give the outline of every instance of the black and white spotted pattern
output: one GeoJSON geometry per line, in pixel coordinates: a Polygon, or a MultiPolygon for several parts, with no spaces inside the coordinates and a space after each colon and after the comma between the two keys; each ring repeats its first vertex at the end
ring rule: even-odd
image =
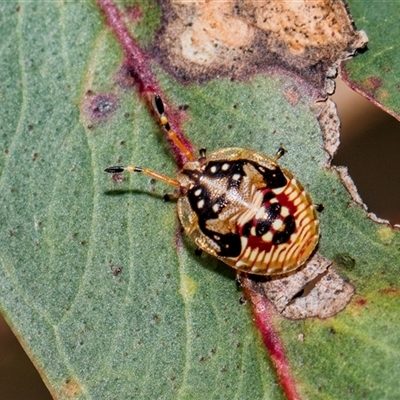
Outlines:
{"type": "MultiPolygon", "coordinates": [[[[182,180],[188,187],[187,193],[178,210],[182,224],[194,238],[199,247],[220,258],[225,262],[238,269],[259,274],[268,274],[283,273],[298,267],[313,250],[319,238],[318,224],[313,203],[304,189],[290,173],[281,169],[278,165],[266,156],[256,153],[255,157],[234,157],[230,156],[220,159],[212,159],[202,165],[190,165],[182,170],[182,180]]],[[[237,149],[224,149],[231,152],[237,149]]]]}

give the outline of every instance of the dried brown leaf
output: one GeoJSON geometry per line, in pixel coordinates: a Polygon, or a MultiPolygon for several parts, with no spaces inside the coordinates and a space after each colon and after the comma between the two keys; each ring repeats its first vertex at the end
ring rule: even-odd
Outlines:
{"type": "Polygon", "coordinates": [[[159,33],[153,52],[165,67],[183,81],[200,80],[207,80],[222,76],[228,76],[240,79],[260,71],[266,71],[272,67],[278,67],[295,73],[322,88],[331,66],[341,59],[345,59],[354,53],[356,49],[365,46],[367,39],[365,33],[355,29],[353,22],[344,2],[339,0],[308,0],[289,2],[277,0],[263,1],[250,0],[240,1],[230,0],[222,2],[210,1],[185,2],[171,0],[163,3],[163,26],[159,33]]]}

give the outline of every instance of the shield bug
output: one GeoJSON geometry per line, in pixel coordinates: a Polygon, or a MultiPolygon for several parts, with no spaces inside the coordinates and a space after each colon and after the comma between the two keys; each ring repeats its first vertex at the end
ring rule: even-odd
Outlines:
{"type": "Polygon", "coordinates": [[[252,150],[241,148],[229,148],[221,149],[207,155],[204,149],[200,149],[200,155],[197,159],[185,146],[171,128],[164,110],[162,99],[157,95],[154,95],[154,108],[169,137],[188,159],[175,178],[169,178],[157,172],[136,166],[113,166],[106,169],[107,173],[140,172],[171,185],[176,188],[174,195],[177,199],[177,210],[180,221],[185,231],[194,241],[199,248],[212,255],[239,271],[262,275],[278,275],[297,270],[310,256],[319,241],[319,223],[315,206],[310,196],[292,173],[278,165],[277,160],[285,153],[281,147],[273,158],[252,150]]]}

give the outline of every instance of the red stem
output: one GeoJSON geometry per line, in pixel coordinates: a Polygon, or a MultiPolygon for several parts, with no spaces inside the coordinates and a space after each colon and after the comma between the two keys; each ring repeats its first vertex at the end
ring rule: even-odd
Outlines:
{"type": "Polygon", "coordinates": [[[277,378],[287,399],[290,400],[301,400],[300,396],[297,391],[295,380],[291,373],[291,369],[286,356],[284,347],[279,334],[275,329],[274,324],[274,315],[276,315],[276,311],[266,297],[255,292],[251,288],[251,282],[246,278],[242,280],[242,286],[246,297],[251,305],[255,323],[261,334],[263,342],[270,356],[271,360],[276,372],[277,378]]]}
{"type": "MultiPolygon", "coordinates": [[[[177,117],[177,113],[173,109],[166,101],[166,97],[163,93],[151,69],[149,60],[139,47],[126,26],[117,7],[112,0],[97,0],[97,4],[105,16],[107,24],[114,33],[124,52],[125,58],[125,64],[133,74],[137,83],[137,87],[139,94],[143,96],[148,103],[156,93],[162,98],[166,114],[172,128],[178,137],[189,151],[193,153],[193,146],[183,133],[180,127],[180,123],[177,117]]],[[[170,146],[179,169],[188,161],[181,151],[175,145],[170,139],[169,142],[170,146]]]]}
{"type": "MultiPolygon", "coordinates": [[[[166,113],[168,115],[169,123],[179,138],[192,153],[193,147],[184,135],[181,129],[177,114],[173,109],[165,100],[166,98],[158,84],[158,82],[150,68],[150,63],[147,57],[140,49],[130,33],[122,19],[118,9],[112,0],[96,0],[99,7],[105,16],[107,25],[111,28],[124,51],[125,57],[125,64],[133,73],[138,84],[137,87],[139,94],[143,96],[147,102],[154,94],[158,94],[163,100],[166,113]]],[[[274,310],[266,298],[258,294],[251,289],[251,282],[246,279],[243,280],[243,290],[252,307],[255,323],[261,333],[263,341],[269,353],[274,367],[275,367],[278,380],[288,400],[301,400],[296,389],[295,381],[290,372],[290,368],[285,353],[283,344],[280,340],[278,333],[274,328],[273,321],[274,310]]],[[[169,142],[179,168],[181,168],[187,161],[186,157],[182,153],[170,140],[169,142]]]]}

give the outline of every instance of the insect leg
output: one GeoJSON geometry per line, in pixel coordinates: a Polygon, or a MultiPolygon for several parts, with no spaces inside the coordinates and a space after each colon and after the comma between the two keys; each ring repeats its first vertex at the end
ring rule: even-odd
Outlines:
{"type": "Polygon", "coordinates": [[[287,150],[283,147],[281,147],[283,146],[279,147],[273,158],[274,161],[276,161],[280,158],[285,154],[287,150]]]}

